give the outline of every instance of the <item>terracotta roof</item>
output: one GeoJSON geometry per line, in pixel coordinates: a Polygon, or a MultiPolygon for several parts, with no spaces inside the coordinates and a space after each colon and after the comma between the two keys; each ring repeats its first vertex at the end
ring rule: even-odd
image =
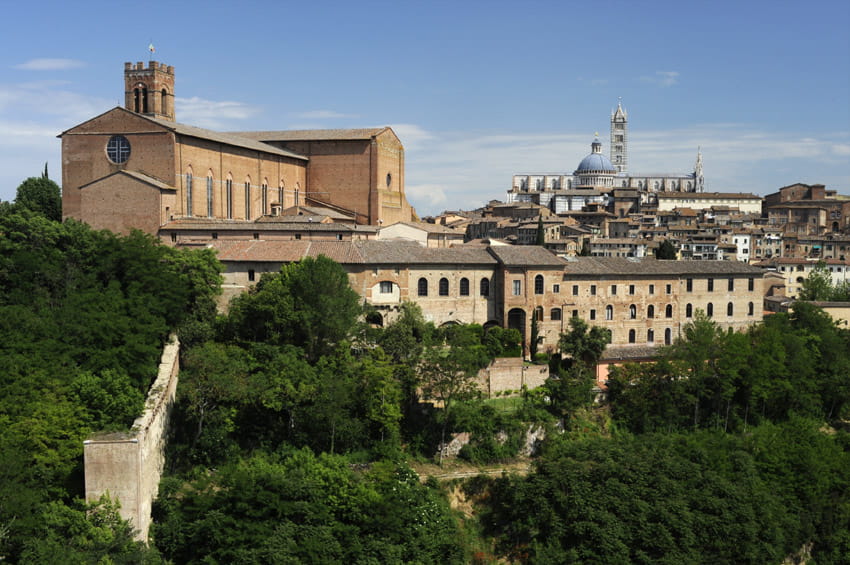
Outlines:
{"type": "Polygon", "coordinates": [[[289,217],[282,216],[278,217],[264,217],[262,221],[226,220],[222,219],[184,218],[173,220],[160,227],[160,231],[169,230],[204,230],[227,231],[255,231],[259,232],[278,231],[297,231],[364,232],[375,233],[377,228],[373,226],[359,226],[337,223],[320,223],[317,218],[315,222],[296,221],[290,220],[289,217]]]}
{"type": "Polygon", "coordinates": [[[448,234],[463,236],[464,233],[455,229],[439,224],[433,224],[425,222],[396,222],[396,223],[381,227],[379,231],[398,225],[402,225],[407,226],[424,231],[429,233],[448,234]]]}
{"type": "Polygon", "coordinates": [[[609,361],[643,359],[651,359],[659,356],[661,352],[661,347],[652,345],[638,345],[607,346],[600,358],[600,361],[609,361]]]}
{"type": "Polygon", "coordinates": [[[109,177],[117,175],[123,175],[128,176],[145,183],[149,184],[157,189],[164,190],[175,191],[175,187],[169,185],[157,179],[133,170],[128,170],[120,170],[85,184],[80,187],[81,189],[99,182],[109,177]]]}
{"type": "Polygon", "coordinates": [[[641,275],[668,275],[673,276],[711,274],[722,275],[749,275],[760,276],[765,272],[760,268],[751,266],[741,262],[733,261],[658,260],[651,258],[578,257],[568,259],[565,268],[565,278],[572,274],[579,275],[613,275],[618,276],[641,275]]]}
{"type": "Polygon", "coordinates": [[[234,135],[259,141],[308,141],[331,140],[368,140],[391,128],[385,127],[376,128],[346,129],[289,130],[273,131],[256,131],[230,132],[234,135]]]}
{"type": "Polygon", "coordinates": [[[548,250],[539,246],[499,246],[490,248],[490,253],[494,256],[502,263],[507,266],[564,266],[564,261],[548,250]]]}
{"type": "Polygon", "coordinates": [[[756,199],[761,200],[761,197],[750,193],[729,193],[707,192],[672,192],[661,192],[657,193],[658,199],[667,198],[683,198],[706,199],[715,199],[719,198],[726,199],[756,199]]]}

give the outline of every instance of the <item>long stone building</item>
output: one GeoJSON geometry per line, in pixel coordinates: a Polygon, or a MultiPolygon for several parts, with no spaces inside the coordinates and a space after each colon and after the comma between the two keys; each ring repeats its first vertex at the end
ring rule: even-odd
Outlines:
{"type": "Polygon", "coordinates": [[[392,321],[404,301],[419,303],[426,318],[436,324],[471,323],[520,329],[526,343],[531,335],[531,319],[536,316],[541,338],[539,350],[553,350],[573,315],[611,330],[613,346],[649,346],[670,344],[701,309],[724,328],[742,329],[763,319],[763,270],[742,263],[727,261],[659,261],[648,258],[577,257],[566,260],[538,246],[462,246],[430,249],[409,241],[236,241],[218,240],[212,243],[225,265],[225,299],[247,289],[266,272],[277,272],[283,264],[322,254],[340,263],[347,271],[353,288],[380,313],[384,322],[392,321]]]}
{"type": "Polygon", "coordinates": [[[312,205],[349,217],[353,223],[377,225],[411,220],[415,215],[404,194],[404,147],[391,128],[221,133],[175,122],[174,97],[174,68],[155,61],[124,64],[125,106],[114,108],[62,133],[63,218],[76,218],[97,227],[125,234],[135,228],[158,236],[175,222],[187,230],[187,221],[201,219],[226,225],[255,223],[258,219],[278,216],[291,206],[312,205]]]}

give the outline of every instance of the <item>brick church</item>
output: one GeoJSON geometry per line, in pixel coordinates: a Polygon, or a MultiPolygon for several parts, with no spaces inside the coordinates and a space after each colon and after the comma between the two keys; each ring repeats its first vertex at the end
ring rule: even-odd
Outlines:
{"type": "Polygon", "coordinates": [[[416,216],[404,193],[404,147],[391,128],[286,131],[218,132],[177,123],[175,113],[174,67],[154,61],[124,64],[125,103],[62,133],[62,155],[63,217],[81,220],[96,228],[126,233],[135,228],[159,236],[179,230],[193,232],[193,226],[220,226],[223,230],[248,229],[261,222],[267,232],[279,216],[286,216],[288,210],[306,207],[323,217],[354,225],[378,225],[410,220],[416,216]]]}

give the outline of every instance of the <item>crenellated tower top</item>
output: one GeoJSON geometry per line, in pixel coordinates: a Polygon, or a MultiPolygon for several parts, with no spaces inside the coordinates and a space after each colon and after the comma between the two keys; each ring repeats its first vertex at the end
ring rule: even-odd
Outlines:
{"type": "Polygon", "coordinates": [[[132,63],[126,61],[124,69],[125,91],[125,108],[131,111],[151,117],[175,121],[174,100],[174,67],[155,61],[149,61],[146,67],[142,62],[132,63]]]}

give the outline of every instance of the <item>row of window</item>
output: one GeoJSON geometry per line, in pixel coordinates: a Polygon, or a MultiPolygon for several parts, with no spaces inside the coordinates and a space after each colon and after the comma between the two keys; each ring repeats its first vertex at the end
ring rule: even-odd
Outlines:
{"type": "MultiPolygon", "coordinates": [[[[715,278],[707,278],[707,291],[712,293],[715,289],[715,278]]],[[[734,291],[735,285],[735,279],[730,277],[727,281],[727,291],[734,291]]],[[[693,278],[686,278],[686,289],[688,293],[693,291],[693,278]]],[[[754,278],[748,278],[748,291],[754,291],[754,278]]]]}
{"type": "MultiPolygon", "coordinates": [[[[418,280],[417,289],[418,296],[425,297],[429,295],[429,283],[427,279],[423,277],[418,280]]],[[[469,279],[464,277],[459,280],[459,296],[470,296],[470,283],[469,279]]],[[[438,296],[449,296],[449,282],[447,278],[443,277],[438,281],[438,296]]],[[[479,295],[483,297],[488,297],[490,293],[490,280],[486,277],[481,279],[479,286],[479,295]]],[[[388,283],[388,287],[385,287],[385,282],[381,282],[381,293],[387,293],[392,292],[392,283],[388,283]]]]}
{"type": "MultiPolygon", "coordinates": [[[[618,285],[615,284],[610,286],[610,295],[618,295],[618,285]]],[[[597,296],[597,285],[593,284],[589,286],[591,296],[597,296]]],[[[636,286],[632,284],[628,286],[628,295],[636,295],[636,286]]],[[[579,285],[576,284],[572,286],[572,296],[579,296],[579,285]]],[[[648,295],[655,295],[655,284],[648,284],[648,295]]],[[[665,284],[665,293],[669,295],[672,294],[672,284],[665,284]]]]}
{"type": "MultiPolygon", "coordinates": [[[[206,178],[206,214],[209,218],[214,216],[214,178],[209,174],[206,178]]],[[[225,199],[226,209],[225,214],[227,219],[233,219],[234,210],[233,187],[233,180],[228,178],[225,182],[225,199]]],[[[186,215],[190,216],[194,215],[193,204],[193,192],[194,178],[191,172],[186,175],[185,185],[186,189],[186,215]]],[[[249,178],[244,184],[245,216],[246,221],[251,219],[252,198],[251,193],[252,186],[249,178]]],[[[260,215],[269,214],[269,188],[266,182],[260,185],[261,195],[261,208],[260,215]]],[[[284,190],[282,181],[277,190],[277,202],[283,204],[284,190]]],[[[294,205],[298,206],[300,202],[300,192],[297,187],[294,191],[294,205]]]]}

